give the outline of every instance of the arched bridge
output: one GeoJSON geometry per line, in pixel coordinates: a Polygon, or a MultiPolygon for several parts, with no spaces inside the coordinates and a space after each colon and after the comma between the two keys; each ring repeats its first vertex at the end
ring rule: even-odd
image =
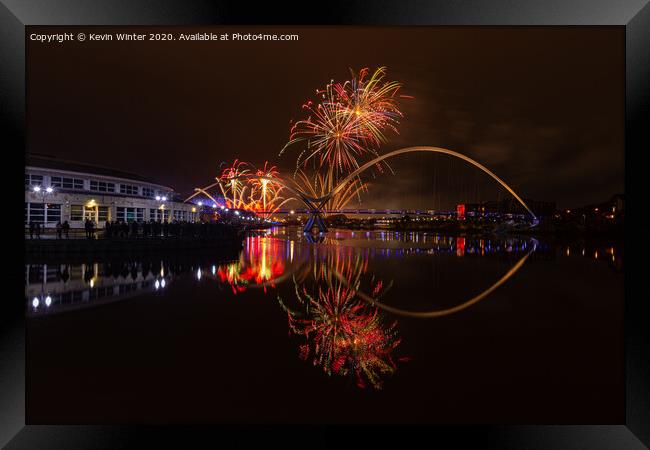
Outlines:
{"type": "MultiPolygon", "coordinates": [[[[411,153],[430,153],[445,154],[462,160],[472,165],[488,175],[496,181],[512,195],[525,209],[530,214],[532,221],[531,226],[536,226],[539,222],[537,217],[524,201],[511,187],[495,174],[483,165],[471,158],[458,152],[440,147],[424,146],[413,146],[391,151],[365,163],[352,172],[342,180],[326,195],[319,197],[312,197],[299,189],[286,183],[282,179],[260,176],[248,175],[242,177],[251,178],[266,179],[278,184],[301,200],[306,206],[311,216],[304,227],[304,232],[311,232],[314,227],[318,228],[320,232],[328,232],[322,217],[324,207],[327,202],[365,171],[383,161],[399,155],[411,153]]],[[[217,182],[204,188],[197,188],[195,193],[184,201],[187,201],[202,192],[214,201],[213,197],[208,194],[206,190],[221,183],[218,179],[217,182]]]]}

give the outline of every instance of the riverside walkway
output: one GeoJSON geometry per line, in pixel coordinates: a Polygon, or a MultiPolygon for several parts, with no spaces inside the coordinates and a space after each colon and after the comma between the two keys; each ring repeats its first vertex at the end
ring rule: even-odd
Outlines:
{"type": "Polygon", "coordinates": [[[197,224],[178,233],[174,232],[144,234],[142,229],[133,232],[108,234],[105,230],[99,230],[93,233],[92,237],[87,237],[83,229],[70,230],[67,237],[63,234],[60,238],[54,230],[48,229],[39,236],[31,237],[26,231],[25,240],[25,252],[27,256],[33,256],[59,254],[102,254],[107,253],[138,254],[156,251],[177,251],[228,248],[226,249],[241,248],[243,240],[243,230],[237,226],[222,224],[197,224]]]}

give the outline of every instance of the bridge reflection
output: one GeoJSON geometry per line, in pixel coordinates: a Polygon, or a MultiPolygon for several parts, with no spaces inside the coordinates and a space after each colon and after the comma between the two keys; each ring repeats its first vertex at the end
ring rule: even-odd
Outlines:
{"type": "Polygon", "coordinates": [[[49,264],[29,264],[25,266],[25,301],[28,318],[140,298],[145,293],[164,295],[181,276],[193,278],[195,283],[213,283],[233,295],[260,295],[275,300],[286,314],[288,330],[296,344],[298,357],[312,363],[329,376],[348,377],[359,387],[383,388],[384,378],[393,375],[410,356],[401,351],[398,317],[431,318],[457,313],[488,297],[520,269],[527,260],[581,257],[611,262],[621,259],[621,250],[610,246],[603,248],[585,244],[567,246],[553,245],[527,238],[488,238],[411,232],[334,230],[313,243],[313,237],[297,228],[278,228],[248,236],[237,261],[221,262],[208,257],[190,257],[179,260],[137,260],[49,264]],[[404,280],[389,270],[377,271],[384,259],[388,265],[397,262],[428,264],[434,259],[468,261],[484,257],[508,268],[481,292],[450,306],[428,311],[407,310],[402,292],[404,280]]]}

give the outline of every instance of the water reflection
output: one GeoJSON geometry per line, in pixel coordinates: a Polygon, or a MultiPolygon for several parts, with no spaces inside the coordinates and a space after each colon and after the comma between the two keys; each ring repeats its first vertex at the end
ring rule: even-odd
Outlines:
{"type": "Polygon", "coordinates": [[[293,241],[290,241],[290,254],[288,255],[283,241],[259,236],[245,238],[245,248],[237,262],[219,266],[215,273],[222,283],[228,284],[235,295],[240,292],[244,292],[250,286],[260,286],[266,292],[267,286],[275,287],[276,280],[285,273],[285,259],[293,260],[293,241]]]}
{"type": "Polygon", "coordinates": [[[320,256],[316,250],[310,264],[292,276],[295,297],[289,305],[278,294],[278,302],[287,313],[290,333],[305,338],[299,346],[299,357],[303,360],[311,360],[314,366],[318,366],[328,375],[348,376],[354,379],[356,385],[362,388],[370,385],[378,389],[382,388],[384,376],[393,374],[396,370],[398,361],[407,361],[407,357],[393,355],[401,341],[397,332],[397,321],[391,320],[377,308],[368,304],[356,294],[365,287],[378,299],[389,289],[383,282],[368,274],[368,258],[361,253],[349,252],[346,248],[336,247],[332,251],[320,256]]]}
{"type": "MultiPolygon", "coordinates": [[[[38,316],[137,298],[146,293],[169,296],[170,286],[183,276],[192,283],[213,284],[225,293],[219,295],[256,296],[274,301],[286,314],[288,332],[298,358],[311,363],[329,376],[346,377],[356,386],[379,389],[411,356],[404,350],[397,317],[432,318],[457,313],[490,296],[529,261],[581,257],[608,262],[615,270],[622,270],[622,248],[612,243],[555,243],[524,237],[470,237],[384,231],[335,231],[326,235],[304,236],[299,229],[285,228],[271,230],[247,237],[238,259],[230,262],[219,261],[215,258],[185,255],[184,259],[153,259],[51,264],[26,264],[25,302],[28,316],[38,316]],[[462,268],[475,267],[466,263],[474,261],[498,261],[500,273],[482,286],[469,280],[464,287],[475,293],[445,300],[453,304],[433,309],[425,305],[415,309],[408,305],[426,300],[410,285],[425,282],[433,276],[419,273],[414,277],[408,273],[410,267],[437,269],[434,260],[445,266],[454,261],[463,263],[462,268]]],[[[427,284],[427,294],[437,293],[438,286],[427,284]]]]}
{"type": "Polygon", "coordinates": [[[27,310],[29,316],[65,311],[133,297],[144,291],[164,289],[171,280],[170,276],[165,277],[164,262],[158,261],[160,269],[154,267],[152,262],[121,262],[66,264],[26,264],[26,278],[25,295],[31,308],[27,310]]]}

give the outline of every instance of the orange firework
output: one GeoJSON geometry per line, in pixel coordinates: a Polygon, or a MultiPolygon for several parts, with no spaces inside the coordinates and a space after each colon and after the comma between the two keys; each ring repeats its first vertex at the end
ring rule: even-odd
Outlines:
{"type": "Polygon", "coordinates": [[[316,162],[319,168],[327,166],[335,170],[335,179],[340,174],[352,171],[359,167],[358,159],[368,154],[377,157],[379,145],[387,140],[384,134],[385,129],[397,130],[398,119],[404,116],[397,107],[398,92],[401,87],[400,82],[384,82],[385,68],[379,68],[367,79],[368,69],[362,69],[357,77],[354,73],[352,79],[342,84],[330,82],[325,89],[315,91],[320,98],[318,104],[310,100],[302,106],[309,113],[307,118],[296,122],[291,128],[289,141],[282,150],[281,155],[289,146],[305,140],[306,146],[297,157],[297,168],[312,160],[316,162]]]}
{"type": "Polygon", "coordinates": [[[264,165],[262,169],[258,169],[255,173],[255,176],[250,177],[249,181],[250,187],[250,203],[247,205],[247,209],[257,212],[264,218],[268,218],[285,204],[294,198],[283,198],[281,194],[283,187],[278,181],[280,178],[280,173],[276,166],[269,166],[268,160],[264,165]]]}
{"type": "Polygon", "coordinates": [[[247,204],[245,200],[245,193],[247,189],[247,179],[250,175],[249,163],[244,162],[237,159],[230,166],[225,168],[217,179],[225,200],[226,200],[228,207],[238,209],[245,209],[247,204]]]}

